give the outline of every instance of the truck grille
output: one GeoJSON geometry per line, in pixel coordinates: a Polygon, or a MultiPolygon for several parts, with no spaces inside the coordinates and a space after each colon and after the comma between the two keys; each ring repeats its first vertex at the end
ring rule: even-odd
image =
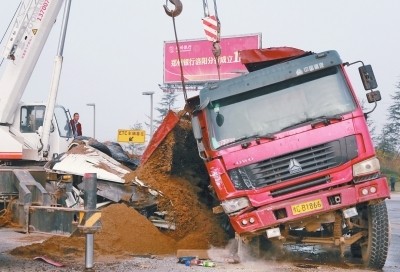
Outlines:
{"type": "Polygon", "coordinates": [[[306,148],[295,152],[286,154],[239,168],[233,169],[228,172],[234,185],[237,190],[243,190],[260,188],[280,183],[321,171],[340,165],[356,157],[358,153],[355,136],[350,136],[330,142],[306,148]]]}

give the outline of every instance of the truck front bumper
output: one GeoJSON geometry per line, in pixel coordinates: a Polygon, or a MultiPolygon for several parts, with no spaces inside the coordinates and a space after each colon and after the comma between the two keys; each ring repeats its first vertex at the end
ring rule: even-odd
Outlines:
{"type": "Polygon", "coordinates": [[[328,191],[321,191],[312,194],[274,203],[257,208],[253,210],[230,217],[230,221],[234,229],[239,235],[255,233],[290,222],[298,221],[305,218],[308,218],[336,210],[349,208],[361,203],[388,198],[390,197],[390,193],[386,178],[381,178],[359,184],[346,186],[332,189],[328,191]]]}

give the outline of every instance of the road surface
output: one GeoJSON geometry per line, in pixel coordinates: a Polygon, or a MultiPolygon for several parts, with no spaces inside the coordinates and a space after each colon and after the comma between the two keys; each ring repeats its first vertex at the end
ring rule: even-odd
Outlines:
{"type": "MultiPolygon", "coordinates": [[[[150,256],[142,257],[134,256],[130,259],[118,260],[94,260],[94,271],[150,271],[154,272],[177,271],[241,271],[239,272],[254,271],[320,271],[318,272],[338,271],[357,272],[365,270],[357,264],[351,263],[351,261],[341,259],[337,254],[328,254],[316,246],[300,247],[294,248],[287,260],[279,261],[270,260],[266,261],[252,261],[235,264],[231,264],[216,260],[216,267],[204,267],[194,266],[188,267],[182,264],[178,264],[176,256],[150,256]]],[[[83,271],[85,267],[84,255],[81,260],[68,264],[64,267],[56,267],[44,262],[28,259],[17,258],[6,253],[15,247],[43,241],[49,237],[49,235],[39,234],[26,234],[18,233],[10,229],[0,228],[0,271],[83,271]]],[[[387,204],[391,230],[388,257],[382,272],[389,272],[400,271],[400,192],[392,193],[391,199],[387,199],[387,204]]]]}

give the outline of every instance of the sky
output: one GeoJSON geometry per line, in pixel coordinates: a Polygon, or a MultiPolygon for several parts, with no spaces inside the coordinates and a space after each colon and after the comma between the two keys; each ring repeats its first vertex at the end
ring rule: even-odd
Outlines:
{"type": "MultiPolygon", "coordinates": [[[[73,0],[64,51],[64,62],[57,99],[57,103],[64,106],[72,112],[79,112],[84,135],[93,137],[93,107],[87,106],[88,103],[95,103],[96,107],[95,137],[100,141],[116,141],[118,129],[131,129],[135,123],[149,123],[150,109],[150,98],[141,92],[154,92],[154,108],[158,107],[164,93],[157,85],[163,83],[163,42],[174,40],[174,31],[171,17],[167,16],[163,8],[164,0],[139,1],[125,0],[73,0]]],[[[277,1],[257,0],[216,0],[218,16],[221,22],[221,36],[229,36],[262,33],[262,48],[285,46],[295,47],[307,51],[320,52],[328,50],[337,50],[343,61],[352,62],[361,60],[366,64],[372,64],[382,98],[377,108],[370,116],[379,132],[387,118],[387,109],[392,104],[391,96],[396,90],[396,86],[400,81],[399,33],[400,21],[400,0],[340,0],[332,1],[310,0],[281,0],[277,1]]],[[[54,58],[56,54],[62,16],[62,9],[29,82],[22,99],[25,102],[47,101],[51,80],[54,58]]],[[[203,0],[181,0],[183,4],[183,11],[176,19],[177,35],[180,40],[205,38],[201,19],[204,17],[203,0]]],[[[4,34],[11,19],[19,3],[19,0],[0,0],[0,37],[4,34]]],[[[364,90],[358,74],[357,66],[351,66],[348,71],[359,100],[366,100],[364,90]]],[[[178,93],[177,108],[183,108],[183,93],[178,93]]],[[[210,13],[214,14],[214,2],[209,0],[210,13]]],[[[154,118],[158,119],[158,112],[154,110],[154,118]]],[[[173,9],[174,5],[168,4],[169,9],[173,9]]],[[[367,109],[373,108],[367,104],[367,109]]]]}

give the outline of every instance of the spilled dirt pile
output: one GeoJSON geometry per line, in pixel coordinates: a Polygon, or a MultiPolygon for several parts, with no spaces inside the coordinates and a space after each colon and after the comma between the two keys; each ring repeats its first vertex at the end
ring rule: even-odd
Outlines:
{"type": "Polygon", "coordinates": [[[198,156],[197,147],[191,131],[191,122],[183,117],[180,121],[168,135],[157,149],[145,164],[140,166],[136,171],[126,176],[125,179],[129,180],[136,176],[145,181],[150,186],[160,191],[164,194],[165,198],[160,200],[159,205],[159,210],[165,210],[175,222],[177,227],[175,231],[167,232],[170,236],[177,240],[184,240],[196,236],[200,239],[191,245],[196,248],[200,245],[203,249],[208,244],[219,246],[225,242],[225,234],[208,205],[209,200],[207,191],[208,177],[203,161],[198,156]]]}
{"type": "Polygon", "coordinates": [[[0,227],[20,227],[18,224],[13,222],[12,219],[11,203],[17,199],[15,198],[13,198],[7,206],[6,208],[2,209],[1,208],[1,207],[5,205],[0,206],[0,223],[0,227]]]}
{"type": "MultiPolygon", "coordinates": [[[[183,117],[178,124],[167,136],[144,165],[140,165],[136,170],[127,174],[124,178],[128,183],[137,177],[152,188],[162,192],[164,196],[158,203],[158,210],[167,212],[166,219],[175,223],[176,230],[159,230],[144,216],[132,208],[122,204],[113,204],[102,209],[102,229],[95,236],[95,254],[119,256],[126,254],[174,254],[177,249],[208,249],[212,247],[224,247],[228,240],[226,232],[222,229],[217,217],[211,211],[211,203],[208,192],[208,175],[202,160],[198,156],[196,144],[192,134],[190,122],[187,118],[183,117]]],[[[60,258],[70,256],[84,256],[84,237],[53,237],[42,243],[18,248],[14,250],[12,254],[29,257],[41,255],[51,256],[60,258]]]]}
{"type": "Polygon", "coordinates": [[[116,252],[121,253],[150,254],[166,254],[173,253],[176,249],[176,241],[165,235],[146,218],[135,210],[123,204],[114,204],[102,210],[102,228],[95,236],[95,246],[97,251],[102,254],[112,254],[116,252]]]}
{"type": "Polygon", "coordinates": [[[0,210],[0,227],[11,226],[12,226],[12,215],[9,209],[5,208],[7,209],[4,209],[0,210]]]}
{"type": "MultiPolygon", "coordinates": [[[[110,255],[139,254],[172,254],[176,249],[176,241],[160,232],[148,219],[133,209],[123,204],[114,204],[102,209],[102,217],[101,221],[102,227],[94,236],[96,255],[110,255]]],[[[19,247],[10,252],[11,254],[25,257],[44,256],[44,255],[62,258],[78,256],[84,256],[85,240],[84,236],[76,237],[66,237],[54,236],[39,244],[35,244],[27,246],[19,247]]]]}

